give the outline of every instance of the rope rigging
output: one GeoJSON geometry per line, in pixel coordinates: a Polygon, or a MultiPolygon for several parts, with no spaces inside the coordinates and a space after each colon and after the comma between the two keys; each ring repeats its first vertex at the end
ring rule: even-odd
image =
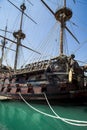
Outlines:
{"type": "Polygon", "coordinates": [[[82,4],[86,6],[87,6],[87,2],[86,1],[84,2],[83,0],[81,1],[82,0],[77,0],[78,3],[82,5],[82,4]]]}
{"type": "Polygon", "coordinates": [[[84,42],[79,45],[79,47],[73,52],[75,53],[83,47],[87,42],[87,40],[84,41],[84,42]]]}
{"type": "MultiPolygon", "coordinates": [[[[48,33],[48,34],[43,42],[41,42],[39,46],[37,45],[38,50],[41,50],[39,51],[43,53],[40,55],[35,55],[33,52],[30,57],[29,55],[29,59],[28,61],[30,64],[30,61],[34,62],[32,61],[36,59],[37,61],[43,59],[44,56],[50,56],[48,55],[52,56],[50,58],[52,57],[54,52],[56,53],[57,51],[54,51],[53,53],[53,48],[54,48],[56,49],[54,50],[58,50],[58,46],[57,48],[58,44],[55,48],[54,44],[54,36],[59,34],[56,34],[56,31],[54,30],[58,30],[58,23],[55,23],[54,25],[48,33]],[[49,49],[49,53],[48,51],[49,49]]],[[[58,37],[59,36],[57,36],[57,37],[58,37]]],[[[58,40],[57,41],[58,43],[58,40]]],[[[27,61],[27,60],[26,59],[26,61],[27,61]]],[[[35,62],[36,62],[36,61],[35,60],[35,62]]]]}
{"type": "MultiPolygon", "coordinates": [[[[55,39],[56,35],[55,37],[56,33],[55,35],[56,31],[54,30],[57,30],[58,25],[55,25],[55,27],[53,27],[51,31],[50,31],[48,35],[44,41],[45,42],[40,43],[39,48],[38,45],[34,48],[38,48],[38,50],[42,50],[40,51],[44,53],[40,55],[37,55],[32,52],[30,55],[29,53],[29,58],[26,58],[24,62],[28,63],[26,62],[34,62],[35,60],[35,62],[40,60],[43,59],[45,58],[43,57],[47,58],[47,56],[50,58],[54,56],[54,55],[58,55],[58,51],[56,47],[55,47],[56,45],[59,49],[59,46],[56,44],[59,44],[59,41],[55,39]],[[49,52],[47,51],[50,50],[49,52]],[[51,44],[52,43],[54,44],[51,44]]],[[[57,1],[49,0],[48,1],[48,2],[55,5],[56,4],[58,8],[58,9],[63,6],[63,1],[59,0],[60,1],[55,0],[57,1]],[[58,6],[57,4],[58,1],[58,6]]],[[[18,24],[17,18],[18,19],[19,15],[18,14],[16,21],[15,19],[15,23],[14,21],[15,25],[13,25],[13,28],[16,27],[17,23],[18,24]]],[[[87,3],[83,1],[83,3],[81,0],[77,0],[76,3],[79,2],[77,3],[82,3],[86,4],[87,3]]],[[[82,46],[82,44],[81,44],[78,49],[75,50],[75,54],[82,46]]],[[[63,51],[68,52],[68,47],[63,51]]],[[[59,35],[57,31],[57,39],[59,39],[59,35]]],[[[6,49],[5,56],[6,58],[7,54],[8,56],[7,51],[6,49]]],[[[67,45],[67,42],[65,40],[66,36],[65,36],[64,40],[64,44],[66,42],[67,45]]],[[[27,4],[29,1],[31,3],[29,0],[26,0],[27,4]]],[[[77,25],[75,24],[71,22],[73,25],[77,25]]],[[[25,63],[21,63],[24,65],[25,63]]],[[[11,43],[11,45],[10,48],[12,45],[11,43]]],[[[64,45],[65,47],[65,44],[64,45]]]]}

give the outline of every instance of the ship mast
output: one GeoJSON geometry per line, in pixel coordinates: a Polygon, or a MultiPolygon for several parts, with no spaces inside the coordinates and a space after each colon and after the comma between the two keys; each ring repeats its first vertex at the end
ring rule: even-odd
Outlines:
{"type": "Polygon", "coordinates": [[[5,33],[4,40],[0,41],[2,42],[2,51],[1,62],[1,66],[0,66],[2,69],[2,63],[4,55],[4,50],[6,43],[6,38],[5,40],[7,29],[7,25],[5,28],[5,33]]]}
{"type": "Polygon", "coordinates": [[[72,17],[72,13],[71,9],[67,8],[66,5],[66,0],[64,0],[64,6],[58,10],[54,13],[52,9],[43,1],[45,0],[41,0],[41,1],[47,8],[52,14],[52,16],[53,14],[55,18],[59,23],[60,21],[60,44],[59,55],[63,55],[64,51],[63,53],[63,41],[64,29],[66,29],[79,44],[79,41],[77,39],[72,33],[66,25],[66,22],[72,17]]]}
{"type": "MultiPolygon", "coordinates": [[[[64,30],[65,28],[64,27],[65,23],[63,17],[65,17],[61,15],[61,22],[59,23],[61,23],[60,27],[61,25],[60,34],[60,45],[59,54],[62,55],[63,53],[63,42],[64,30]]],[[[64,8],[66,8],[66,0],[64,0],[64,8]]]]}
{"type": "Polygon", "coordinates": [[[15,71],[17,67],[18,57],[19,48],[21,44],[21,40],[25,38],[25,35],[22,31],[22,27],[23,19],[23,15],[26,8],[25,4],[23,3],[20,7],[22,14],[21,15],[20,28],[18,31],[13,33],[13,35],[17,40],[16,53],[15,57],[14,70],[15,71]]]}
{"type": "Polygon", "coordinates": [[[66,7],[66,0],[64,0],[64,7],[66,7]]]}
{"type": "Polygon", "coordinates": [[[60,44],[59,55],[62,55],[64,53],[63,50],[63,42],[64,36],[64,32],[66,25],[66,21],[70,19],[72,16],[72,11],[66,7],[66,0],[64,0],[64,7],[59,10],[55,13],[55,16],[56,20],[60,22],[60,28],[61,26],[60,33],[60,44]]]}
{"type": "Polygon", "coordinates": [[[69,34],[70,32],[70,35],[75,39],[77,43],[80,43],[78,40],[69,29],[66,25],[66,22],[72,17],[72,13],[71,9],[67,8],[66,5],[66,0],[64,0],[64,4],[63,8],[59,9],[54,15],[55,15],[56,20],[60,22],[60,28],[61,26],[60,33],[60,47],[59,52],[60,50],[60,55],[63,55],[64,51],[63,53],[63,41],[64,37],[62,36],[64,36],[64,32],[65,28],[68,32],[69,34]]]}
{"type": "MultiPolygon", "coordinates": [[[[21,40],[25,38],[25,35],[22,31],[23,15],[24,15],[28,18],[34,23],[37,24],[35,21],[24,12],[26,8],[25,4],[23,3],[20,7],[20,9],[9,0],[6,0],[11,4],[17,9],[22,12],[21,14],[20,27],[18,31],[13,33],[13,35],[17,40],[17,42],[14,41],[8,38],[1,35],[0,36],[2,38],[4,38],[4,40],[7,40],[15,44],[16,44],[16,51],[7,47],[5,47],[5,46],[4,44],[4,48],[6,48],[8,49],[16,52],[14,66],[14,71],[15,71],[17,67],[18,57],[19,47],[22,46],[22,47],[34,52],[40,55],[41,55],[41,53],[33,49],[22,44],[21,45],[21,40]]],[[[8,31],[6,30],[6,32],[10,32],[8,31]]],[[[2,32],[3,30],[0,29],[2,32]]]]}

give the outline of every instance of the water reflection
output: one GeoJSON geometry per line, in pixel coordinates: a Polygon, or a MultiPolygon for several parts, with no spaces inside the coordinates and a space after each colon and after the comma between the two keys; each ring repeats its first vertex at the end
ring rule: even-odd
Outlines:
{"type": "Polygon", "coordinates": [[[8,130],[8,128],[4,125],[6,124],[0,124],[0,130],[8,130]]]}
{"type": "MultiPolygon", "coordinates": [[[[49,117],[47,117],[38,113],[34,111],[25,104],[20,102],[0,102],[0,130],[49,130],[47,129],[54,130],[83,130],[83,127],[79,127],[71,126],[59,120],[54,119],[49,117]]],[[[83,110],[87,108],[85,107],[65,107],[55,106],[54,108],[57,114],[58,112],[61,116],[66,117],[75,119],[75,116],[78,119],[87,119],[87,115],[86,114],[83,110]],[[71,114],[71,117],[70,116],[71,114]]],[[[48,107],[43,105],[33,105],[40,110],[45,112],[48,113],[52,114],[52,113],[48,107]]],[[[84,127],[84,130],[86,130],[86,127],[84,127]]]]}
{"type": "MultiPolygon", "coordinates": [[[[18,103],[14,102],[15,103],[10,102],[6,103],[7,102],[2,103],[4,102],[0,102],[0,124],[1,122],[0,128],[1,128],[0,130],[17,130],[15,129],[22,130],[26,130],[31,129],[29,130],[34,130],[39,129],[37,130],[42,130],[42,127],[45,130],[45,129],[49,129],[52,130],[58,128],[58,123],[57,121],[57,125],[56,125],[55,120],[52,119],[48,117],[46,117],[28,108],[25,104],[17,102],[18,103]],[[55,125],[53,125],[53,121],[55,124],[55,125]]],[[[41,108],[43,111],[43,108],[46,113],[46,111],[42,106],[41,108]]],[[[60,125],[59,126],[60,128],[60,125]]]]}

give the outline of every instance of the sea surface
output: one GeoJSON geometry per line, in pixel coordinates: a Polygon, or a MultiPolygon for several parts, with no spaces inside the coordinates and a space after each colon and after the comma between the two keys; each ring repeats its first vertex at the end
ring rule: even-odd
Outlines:
{"type": "MultiPolygon", "coordinates": [[[[3,102],[4,101],[0,101],[0,130],[87,130],[87,125],[86,127],[82,126],[76,126],[73,124],[69,124],[63,120],[56,118],[54,114],[47,104],[42,104],[30,103],[35,109],[41,112],[47,113],[47,115],[42,114],[38,112],[31,108],[26,103],[22,102],[14,101],[16,102],[9,101],[11,102],[7,101],[3,102]],[[54,115],[53,117],[49,116],[51,115],[54,115]]],[[[77,120],[83,120],[87,121],[87,105],[71,105],[63,104],[61,105],[51,105],[56,114],[57,115],[58,115],[65,118],[77,120]]]]}

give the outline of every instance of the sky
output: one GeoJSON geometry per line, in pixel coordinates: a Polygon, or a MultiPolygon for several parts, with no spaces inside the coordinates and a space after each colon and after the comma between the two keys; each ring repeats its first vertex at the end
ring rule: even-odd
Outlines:
{"type": "MultiPolygon", "coordinates": [[[[26,35],[25,39],[21,41],[22,44],[27,46],[41,53],[41,55],[38,54],[30,51],[21,47],[20,46],[19,56],[18,60],[19,58],[18,66],[25,65],[29,63],[30,63],[41,60],[49,59],[59,55],[59,46],[60,38],[59,40],[60,34],[60,24],[51,13],[43,4],[40,0],[10,0],[12,2],[18,7],[20,8],[20,5],[24,2],[25,2],[26,8],[25,13],[34,20],[37,24],[36,24],[30,20],[30,19],[25,16],[24,15],[22,30],[26,35]],[[28,3],[30,1],[32,4],[28,3]]],[[[76,60],[81,61],[80,64],[82,65],[87,63],[87,12],[87,0],[76,0],[75,3],[71,0],[66,0],[67,4],[67,7],[71,9],[73,13],[73,15],[71,19],[67,22],[66,21],[66,25],[69,29],[75,36],[79,41],[80,43],[79,45],[70,34],[65,30],[64,33],[64,54],[70,55],[74,53],[76,57],[76,60]]],[[[5,29],[6,24],[7,26],[7,30],[13,32],[18,31],[20,27],[20,24],[21,12],[8,2],[8,0],[0,0],[0,29],[5,29]]],[[[14,62],[15,52],[5,50],[4,62],[3,63],[8,65],[12,67],[14,66],[14,62]]],[[[54,12],[55,12],[63,6],[63,0],[44,0],[54,12]]],[[[9,47],[15,49],[15,44],[8,41],[8,44],[5,45],[9,47]]],[[[16,41],[12,34],[7,33],[6,36],[8,38],[16,41]]],[[[4,32],[0,31],[0,35],[5,36],[4,32]]],[[[0,41],[4,39],[0,38],[0,41]]]]}

